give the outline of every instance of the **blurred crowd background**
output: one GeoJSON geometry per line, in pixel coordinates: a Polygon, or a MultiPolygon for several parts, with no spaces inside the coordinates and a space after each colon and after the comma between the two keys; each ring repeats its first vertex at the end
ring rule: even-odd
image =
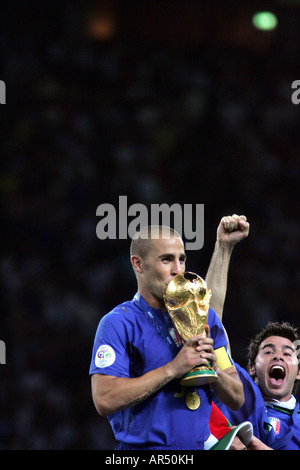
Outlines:
{"type": "Polygon", "coordinates": [[[1,169],[2,229],[0,339],[6,343],[6,365],[0,365],[0,449],[114,449],[115,443],[106,419],[98,416],[92,402],[88,372],[94,335],[100,318],[117,304],[133,297],[136,285],[129,261],[129,240],[99,240],[96,235],[96,208],[103,203],[112,203],[118,211],[119,195],[127,195],[129,204],[205,204],[205,240],[202,250],[188,252],[188,269],[205,276],[214,246],[217,227],[222,216],[235,213],[246,215],[251,225],[249,238],[235,248],[230,267],[228,291],[224,313],[224,323],[230,335],[233,358],[244,366],[249,338],[272,320],[287,320],[300,327],[300,213],[300,107],[291,103],[292,81],[299,79],[300,35],[300,7],[297,1],[252,2],[168,1],[30,1],[5,2],[1,9],[1,78],[6,84],[6,105],[2,107],[1,169]],[[259,31],[252,23],[253,13],[271,8],[278,18],[278,26],[270,31],[259,31]]]}

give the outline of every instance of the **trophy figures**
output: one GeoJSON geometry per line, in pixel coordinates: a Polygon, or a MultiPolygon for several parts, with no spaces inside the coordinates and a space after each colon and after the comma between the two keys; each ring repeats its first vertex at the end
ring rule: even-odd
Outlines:
{"type": "MultiPolygon", "coordinates": [[[[187,272],[176,275],[170,282],[167,287],[164,297],[164,301],[169,315],[175,327],[181,338],[183,343],[193,336],[205,333],[204,327],[207,323],[208,319],[208,312],[211,295],[211,291],[207,287],[206,283],[201,277],[194,273],[187,272]]],[[[215,371],[208,365],[200,365],[196,366],[182,378],[180,384],[184,386],[199,386],[217,381],[218,377],[215,371]]]]}

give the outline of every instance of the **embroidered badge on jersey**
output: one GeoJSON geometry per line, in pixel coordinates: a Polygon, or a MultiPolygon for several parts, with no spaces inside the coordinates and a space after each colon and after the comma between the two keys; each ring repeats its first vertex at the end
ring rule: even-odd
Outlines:
{"type": "Polygon", "coordinates": [[[115,362],[116,356],[114,351],[112,347],[108,345],[101,345],[98,349],[95,358],[95,365],[100,368],[104,368],[109,366],[111,365],[115,362]]]}
{"type": "Polygon", "coordinates": [[[280,424],[281,424],[279,419],[274,417],[269,417],[268,420],[269,424],[273,427],[275,434],[279,434],[280,430],[280,424]]]}

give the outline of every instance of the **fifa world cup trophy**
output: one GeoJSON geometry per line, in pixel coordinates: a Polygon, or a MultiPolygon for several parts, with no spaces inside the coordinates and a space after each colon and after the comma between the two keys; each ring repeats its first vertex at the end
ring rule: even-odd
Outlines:
{"type": "MultiPolygon", "coordinates": [[[[170,282],[167,287],[164,297],[164,301],[166,308],[175,328],[179,334],[183,343],[193,336],[205,333],[205,326],[208,320],[208,314],[211,291],[207,288],[207,284],[201,277],[194,273],[186,272],[185,273],[176,275],[170,282]]],[[[182,378],[180,384],[184,386],[199,386],[213,382],[218,379],[216,372],[212,369],[210,365],[202,365],[200,364],[196,366],[182,378]]]]}

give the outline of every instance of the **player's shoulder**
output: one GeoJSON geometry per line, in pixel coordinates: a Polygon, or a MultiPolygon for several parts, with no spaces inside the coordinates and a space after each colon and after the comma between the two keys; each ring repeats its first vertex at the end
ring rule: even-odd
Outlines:
{"type": "Polygon", "coordinates": [[[138,310],[133,301],[126,301],[124,302],[119,304],[102,317],[101,321],[102,323],[121,321],[126,321],[134,317],[138,311],[138,310]]]}

